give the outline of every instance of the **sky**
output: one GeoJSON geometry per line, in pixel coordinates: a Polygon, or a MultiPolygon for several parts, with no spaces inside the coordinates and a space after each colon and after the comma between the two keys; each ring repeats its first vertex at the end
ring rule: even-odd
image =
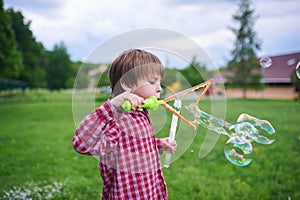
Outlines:
{"type": "MultiPolygon", "coordinates": [[[[37,41],[42,42],[46,49],[52,50],[55,44],[62,42],[66,45],[68,51],[73,61],[88,61],[92,52],[104,43],[113,39],[121,34],[148,28],[170,31],[180,34],[193,41],[202,48],[217,67],[224,66],[231,57],[230,52],[233,48],[233,43],[235,39],[234,34],[228,28],[233,25],[232,15],[236,13],[239,1],[237,0],[158,0],[154,1],[144,0],[112,0],[108,1],[94,0],[67,0],[63,1],[59,0],[4,0],[4,8],[12,7],[16,11],[21,11],[27,21],[31,21],[30,27],[37,41]]],[[[258,37],[261,42],[261,50],[257,52],[259,56],[271,56],[297,52],[300,52],[300,11],[300,0],[253,0],[252,3],[255,13],[258,17],[253,28],[256,32],[258,37]]],[[[159,58],[164,62],[177,67],[183,63],[172,61],[176,58],[165,56],[159,58]]],[[[134,34],[128,36],[131,41],[134,34]]],[[[138,36],[143,39],[142,35],[138,36]]]]}

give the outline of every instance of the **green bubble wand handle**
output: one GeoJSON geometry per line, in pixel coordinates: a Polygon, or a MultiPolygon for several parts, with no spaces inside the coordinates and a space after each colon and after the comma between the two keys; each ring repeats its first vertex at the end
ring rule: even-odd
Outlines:
{"type": "MultiPolygon", "coordinates": [[[[163,105],[165,103],[164,100],[159,100],[154,96],[150,96],[149,98],[145,99],[143,104],[140,105],[140,108],[150,109],[154,110],[158,110],[157,109],[159,105],[163,105]]],[[[125,100],[122,104],[121,107],[124,111],[128,112],[132,109],[132,105],[130,101],[129,100],[125,100]]]]}

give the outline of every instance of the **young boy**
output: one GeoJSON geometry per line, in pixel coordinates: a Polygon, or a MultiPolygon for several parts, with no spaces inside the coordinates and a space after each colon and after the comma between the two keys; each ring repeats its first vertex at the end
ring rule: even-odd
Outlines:
{"type": "Polygon", "coordinates": [[[168,138],[160,139],[156,138],[153,126],[148,116],[147,110],[140,109],[140,106],[147,97],[154,96],[159,99],[162,88],[159,86],[164,74],[164,69],[159,59],[151,53],[138,49],[132,49],[124,52],[115,59],[110,68],[109,75],[112,91],[111,97],[100,107],[96,109],[85,117],[76,129],[76,134],[72,141],[74,149],[79,153],[91,155],[99,157],[99,166],[101,174],[103,180],[102,199],[144,199],[148,200],[159,199],[168,199],[167,190],[160,162],[160,153],[164,150],[174,153],[176,146],[176,141],[172,144],[168,143],[168,138]],[[128,112],[122,111],[121,106],[124,100],[129,100],[132,105],[132,111],[128,112]]]}

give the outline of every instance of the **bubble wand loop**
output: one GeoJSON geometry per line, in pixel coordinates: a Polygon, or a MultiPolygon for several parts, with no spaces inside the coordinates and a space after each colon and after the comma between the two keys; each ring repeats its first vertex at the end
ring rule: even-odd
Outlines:
{"type": "Polygon", "coordinates": [[[203,97],[206,93],[209,88],[212,84],[214,80],[212,79],[209,80],[192,87],[177,93],[171,96],[166,98],[164,101],[165,102],[162,106],[164,107],[171,112],[188,125],[195,130],[196,130],[196,119],[197,107],[199,103],[203,97]],[[167,104],[166,103],[179,97],[188,93],[196,90],[201,88],[204,88],[197,100],[195,105],[194,112],[194,122],[192,123],[185,118],[173,108],[167,104]]]}

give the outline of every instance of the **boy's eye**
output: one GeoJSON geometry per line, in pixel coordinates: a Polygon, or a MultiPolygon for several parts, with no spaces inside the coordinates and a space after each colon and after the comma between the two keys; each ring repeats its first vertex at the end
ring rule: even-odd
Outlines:
{"type": "Polygon", "coordinates": [[[150,85],[151,84],[155,84],[160,85],[160,81],[158,80],[149,80],[150,85]]]}

